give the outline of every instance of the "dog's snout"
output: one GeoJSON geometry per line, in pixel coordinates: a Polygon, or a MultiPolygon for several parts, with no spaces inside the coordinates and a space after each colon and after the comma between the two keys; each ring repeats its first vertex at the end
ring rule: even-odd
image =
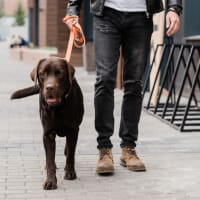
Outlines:
{"type": "Polygon", "coordinates": [[[47,92],[48,91],[52,91],[54,89],[54,85],[50,83],[46,85],[47,92]]]}

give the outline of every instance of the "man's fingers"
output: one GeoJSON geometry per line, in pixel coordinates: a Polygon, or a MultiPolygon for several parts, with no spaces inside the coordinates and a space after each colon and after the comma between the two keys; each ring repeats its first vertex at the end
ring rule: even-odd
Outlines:
{"type": "Polygon", "coordinates": [[[166,17],[166,28],[168,29],[167,31],[167,35],[170,36],[177,32],[179,30],[180,26],[180,19],[178,15],[176,13],[172,12],[169,11],[166,17]]]}
{"type": "Polygon", "coordinates": [[[170,36],[178,31],[180,27],[180,24],[176,21],[172,21],[170,24],[169,29],[168,27],[167,35],[170,36]]]}
{"type": "Polygon", "coordinates": [[[167,16],[166,18],[166,28],[169,28],[170,24],[169,18],[167,16]]]}
{"type": "Polygon", "coordinates": [[[65,24],[66,22],[66,24],[71,31],[73,25],[77,23],[78,23],[79,19],[78,16],[66,16],[63,20],[65,24]]]}

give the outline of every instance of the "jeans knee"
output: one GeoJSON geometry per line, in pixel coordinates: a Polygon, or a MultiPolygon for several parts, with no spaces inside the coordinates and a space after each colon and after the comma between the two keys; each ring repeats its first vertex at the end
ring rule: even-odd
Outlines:
{"type": "Polygon", "coordinates": [[[124,91],[125,95],[129,95],[140,96],[141,98],[142,94],[142,90],[143,86],[142,81],[134,81],[130,82],[124,83],[124,91]]]}
{"type": "Polygon", "coordinates": [[[102,92],[104,93],[108,93],[113,94],[115,86],[115,81],[108,78],[104,78],[102,79],[97,79],[96,83],[95,84],[95,93],[98,94],[102,92]]]}

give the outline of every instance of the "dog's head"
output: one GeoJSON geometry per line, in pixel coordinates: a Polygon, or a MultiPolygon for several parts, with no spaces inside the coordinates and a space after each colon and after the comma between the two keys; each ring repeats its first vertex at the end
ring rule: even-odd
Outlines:
{"type": "Polygon", "coordinates": [[[34,84],[38,84],[41,91],[41,94],[45,101],[49,106],[55,106],[61,104],[62,101],[65,97],[70,91],[75,70],[74,69],[65,59],[58,58],[54,57],[56,58],[48,58],[40,60],[37,67],[32,70],[31,75],[31,79],[36,83],[34,84]]]}

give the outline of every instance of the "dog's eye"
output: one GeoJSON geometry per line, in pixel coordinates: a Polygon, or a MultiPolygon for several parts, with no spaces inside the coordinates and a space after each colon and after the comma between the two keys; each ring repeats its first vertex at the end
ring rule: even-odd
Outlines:
{"type": "Polygon", "coordinates": [[[57,77],[62,77],[64,73],[62,71],[58,70],[57,71],[56,69],[55,74],[57,77]]]}

